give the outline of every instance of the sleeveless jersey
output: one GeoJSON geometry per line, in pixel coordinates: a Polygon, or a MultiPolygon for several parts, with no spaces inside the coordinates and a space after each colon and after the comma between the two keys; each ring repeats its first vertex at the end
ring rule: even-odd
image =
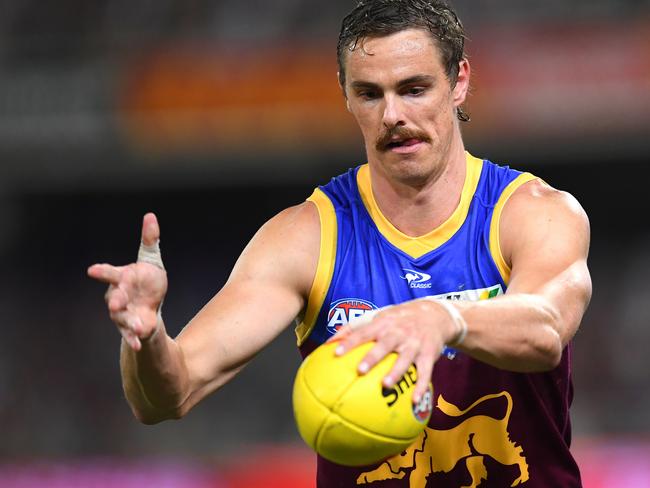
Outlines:
{"type": "MultiPolygon", "coordinates": [[[[351,319],[370,310],[425,296],[433,296],[455,300],[484,300],[506,293],[510,270],[499,249],[499,218],[506,201],[519,186],[536,177],[466,155],[466,178],[459,204],[447,221],[428,234],[415,238],[403,234],[384,217],[373,198],[368,165],[361,166],[333,179],[330,183],[315,190],[309,199],[318,207],[321,226],[321,244],[319,260],[304,318],[296,329],[301,354],[305,357],[351,319]]],[[[571,435],[569,409],[573,392],[570,371],[570,349],[568,345],[557,368],[549,372],[528,374],[511,372],[492,367],[458,351],[447,349],[435,365],[432,377],[434,399],[431,419],[420,438],[404,452],[377,465],[361,467],[344,467],[318,457],[317,484],[322,488],[364,486],[371,488],[404,487],[490,487],[521,486],[526,488],[581,487],[579,470],[569,450],[571,435]]]]}

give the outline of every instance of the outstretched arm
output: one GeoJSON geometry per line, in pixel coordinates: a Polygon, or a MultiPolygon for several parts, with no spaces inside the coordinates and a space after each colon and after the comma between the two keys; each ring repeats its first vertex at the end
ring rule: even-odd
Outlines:
{"type": "MultiPolygon", "coordinates": [[[[121,267],[102,264],[90,266],[88,276],[110,284],[106,299],[111,317],[123,336],[121,362],[123,384],[127,398],[136,417],[144,423],[155,423],[168,418],[178,418],[186,414],[196,403],[233,377],[258,352],[290,324],[303,308],[316,269],[319,241],[319,223],[316,209],[310,202],[282,212],[265,224],[254,237],[240,256],[225,286],[190,322],[174,340],[167,335],[162,317],[157,313],[167,288],[165,271],[149,262],[140,262],[121,267]]],[[[146,214],[143,223],[143,243],[153,245],[159,237],[158,222],[153,214],[146,214]]]]}
{"type": "Polygon", "coordinates": [[[453,301],[443,305],[429,300],[415,300],[380,311],[369,324],[358,328],[348,327],[339,332],[341,354],[361,343],[374,340],[378,342],[358,366],[361,373],[365,372],[392,350],[400,354],[393,369],[383,381],[388,388],[401,377],[412,361],[418,369],[419,379],[413,396],[416,402],[423,394],[435,363],[445,344],[454,346],[477,359],[500,368],[520,372],[544,371],[554,368],[560,360],[563,348],[576,332],[591,296],[591,282],[587,266],[589,239],[589,225],[586,215],[575,199],[566,193],[555,190],[538,181],[523,184],[508,200],[501,217],[501,247],[504,258],[511,269],[510,281],[505,295],[489,300],[477,302],[453,301]],[[462,344],[454,344],[462,337],[462,344]]]}

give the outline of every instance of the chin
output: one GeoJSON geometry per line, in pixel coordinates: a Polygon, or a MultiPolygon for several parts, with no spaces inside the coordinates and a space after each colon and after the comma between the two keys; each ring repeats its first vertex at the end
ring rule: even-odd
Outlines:
{"type": "Polygon", "coordinates": [[[388,155],[389,157],[383,159],[382,164],[388,176],[395,180],[410,186],[417,186],[426,183],[435,172],[435,168],[433,168],[430,161],[423,161],[423,157],[402,157],[396,158],[392,155],[388,155]]]}

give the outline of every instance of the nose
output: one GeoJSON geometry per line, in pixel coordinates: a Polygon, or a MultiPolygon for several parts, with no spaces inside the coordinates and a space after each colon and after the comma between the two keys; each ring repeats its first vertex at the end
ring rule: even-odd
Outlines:
{"type": "Polygon", "coordinates": [[[397,126],[405,125],[403,110],[399,97],[387,93],[384,98],[384,108],[382,120],[383,125],[388,129],[391,129],[397,126]]]}

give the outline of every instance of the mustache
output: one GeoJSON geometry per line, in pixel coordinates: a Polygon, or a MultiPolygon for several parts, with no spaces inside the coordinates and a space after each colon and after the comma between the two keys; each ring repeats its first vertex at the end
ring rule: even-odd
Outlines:
{"type": "Polygon", "coordinates": [[[389,143],[393,142],[392,139],[397,138],[402,141],[410,139],[417,139],[427,143],[431,142],[430,137],[424,132],[412,129],[402,126],[397,126],[386,130],[376,139],[375,148],[379,151],[387,151],[389,143]]]}

